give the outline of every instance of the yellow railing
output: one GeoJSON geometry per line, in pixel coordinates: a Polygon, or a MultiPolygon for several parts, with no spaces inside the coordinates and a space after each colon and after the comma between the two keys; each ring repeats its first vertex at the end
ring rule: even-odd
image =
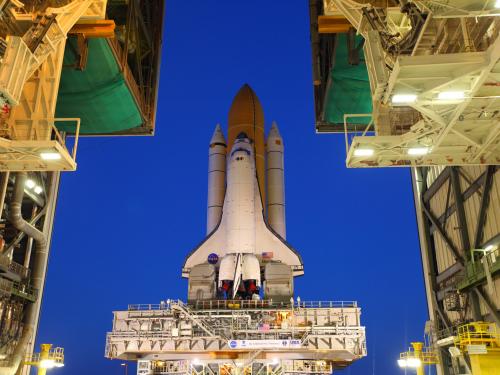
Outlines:
{"type": "Polygon", "coordinates": [[[427,365],[439,363],[438,358],[435,352],[433,352],[431,348],[425,348],[420,352],[415,352],[413,348],[408,348],[410,349],[406,352],[400,353],[400,359],[402,360],[415,359],[420,360],[421,364],[427,365]]]}
{"type": "Polygon", "coordinates": [[[484,345],[489,348],[500,348],[500,334],[498,331],[497,327],[494,323],[484,322],[473,322],[458,327],[456,347],[457,345],[463,350],[468,345],[484,345]]]}

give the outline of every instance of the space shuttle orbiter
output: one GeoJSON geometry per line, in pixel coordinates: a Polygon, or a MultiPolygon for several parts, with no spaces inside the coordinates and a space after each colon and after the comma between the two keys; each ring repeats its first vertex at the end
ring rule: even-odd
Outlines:
{"type": "Polygon", "coordinates": [[[209,146],[209,179],[207,213],[207,237],[186,258],[183,269],[183,276],[189,279],[188,300],[223,299],[268,299],[288,301],[293,295],[293,277],[304,274],[301,256],[286,242],[283,161],[283,141],[274,122],[265,143],[264,136],[264,118],[262,108],[256,95],[248,85],[244,85],[233,100],[228,119],[228,144],[218,124],[209,146]]]}

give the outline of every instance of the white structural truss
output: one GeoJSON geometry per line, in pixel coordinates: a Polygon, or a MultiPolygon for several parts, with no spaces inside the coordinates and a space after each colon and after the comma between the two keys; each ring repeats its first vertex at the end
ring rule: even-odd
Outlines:
{"type": "Polygon", "coordinates": [[[107,334],[106,357],[113,359],[138,359],[138,375],[175,373],[223,375],[227,373],[251,373],[267,375],[289,373],[302,373],[329,374],[335,368],[341,368],[366,355],[365,330],[360,324],[360,309],[355,302],[301,302],[293,304],[274,303],[270,301],[224,301],[210,300],[187,305],[179,301],[169,301],[155,305],[130,305],[127,311],[114,311],[113,331],[107,334]]]}
{"type": "MultiPolygon", "coordinates": [[[[5,1],[0,13],[0,18],[7,24],[13,25],[12,30],[22,30],[22,36],[8,35],[5,40],[5,49],[0,57],[0,105],[2,112],[0,119],[0,171],[76,170],[76,146],[71,153],[66,146],[63,136],[57,131],[55,124],[59,119],[54,118],[67,34],[79,20],[97,20],[105,18],[106,0],[75,0],[60,8],[47,8],[36,15],[26,12],[21,2],[17,0],[5,1]],[[48,158],[43,155],[53,155],[48,158]]],[[[62,119],[75,124],[76,144],[78,139],[79,119],[62,119]]]]}
{"type": "Polygon", "coordinates": [[[373,112],[369,114],[346,114],[344,118],[346,137],[347,167],[360,167],[453,165],[500,164],[500,12],[495,0],[437,0],[402,2],[403,6],[387,7],[376,1],[325,0],[325,15],[344,15],[365,39],[364,50],[372,96],[373,112]],[[347,124],[358,116],[370,117],[372,121],[368,128],[357,134],[347,134],[347,124]]]}

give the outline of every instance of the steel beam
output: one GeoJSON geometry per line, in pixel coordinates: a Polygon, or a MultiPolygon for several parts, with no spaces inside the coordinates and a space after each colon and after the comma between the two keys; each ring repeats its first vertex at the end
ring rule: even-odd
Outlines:
{"type": "Polygon", "coordinates": [[[422,196],[425,203],[429,202],[431,198],[432,198],[448,179],[450,175],[450,167],[447,167],[441,172],[426,191],[422,193],[422,196]]]}
{"type": "Polygon", "coordinates": [[[423,210],[427,217],[431,222],[434,228],[436,228],[443,239],[447,245],[454,255],[456,261],[463,265],[464,263],[464,259],[456,247],[448,236],[445,231],[441,226],[437,219],[430,210],[425,204],[422,200],[422,206],[423,210]]]}
{"type": "MultiPolygon", "coordinates": [[[[471,252],[471,245],[468,230],[467,222],[463,202],[463,198],[458,171],[458,167],[451,167],[451,175],[450,176],[454,192],[456,209],[463,252],[465,256],[466,262],[469,262],[473,256],[471,252]]],[[[473,316],[476,321],[482,320],[482,318],[478,296],[474,292],[469,292],[470,296],[473,316]]]]}
{"type": "Polygon", "coordinates": [[[483,236],[487,210],[488,210],[490,199],[490,194],[493,183],[493,178],[496,168],[495,166],[488,166],[486,173],[486,177],[483,190],[480,209],[478,217],[478,221],[475,234],[474,248],[476,249],[480,248],[483,236]]]}
{"type": "Polygon", "coordinates": [[[484,304],[497,325],[498,326],[500,327],[500,315],[497,309],[492,302],[488,296],[482,291],[480,287],[476,287],[473,289],[476,294],[476,296],[480,298],[484,304]]]}
{"type": "MultiPolygon", "coordinates": [[[[462,195],[464,202],[471,197],[474,193],[478,192],[480,188],[484,185],[486,178],[487,172],[485,172],[469,185],[465,190],[462,195]]],[[[444,223],[456,210],[456,205],[452,204],[438,219],[439,223],[444,223]]],[[[499,166],[491,166],[495,173],[499,166]]],[[[431,227],[431,235],[437,229],[431,227]]],[[[431,196],[429,199],[433,197],[431,196]]]]}

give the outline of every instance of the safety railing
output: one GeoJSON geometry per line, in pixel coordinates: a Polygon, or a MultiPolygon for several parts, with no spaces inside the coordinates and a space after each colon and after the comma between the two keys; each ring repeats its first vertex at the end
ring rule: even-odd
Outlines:
{"type": "Polygon", "coordinates": [[[53,122],[72,122],[76,123],[75,128],[73,135],[75,139],[73,145],[72,150],[67,149],[65,139],[61,136],[60,132],[54,124],[52,124],[52,130],[55,138],[61,145],[65,147],[67,151],[71,156],[73,160],[76,160],[76,157],[80,132],[81,118],[55,118],[53,122]]]}
{"type": "Polygon", "coordinates": [[[18,296],[19,297],[24,298],[32,302],[35,302],[37,298],[38,294],[38,290],[29,285],[22,283],[16,282],[12,282],[12,294],[14,294],[18,296]]]}
{"type": "Polygon", "coordinates": [[[468,345],[484,345],[488,347],[500,347],[500,334],[497,329],[495,323],[483,322],[473,322],[458,327],[457,336],[457,343],[460,347],[464,348],[468,345]]]}
{"type": "Polygon", "coordinates": [[[20,276],[24,279],[28,277],[29,275],[29,269],[13,261],[7,256],[3,254],[0,254],[0,266],[4,266],[6,268],[10,271],[20,276]]]}
{"type": "Polygon", "coordinates": [[[60,347],[56,347],[49,350],[49,351],[44,357],[39,353],[34,353],[26,356],[25,361],[26,364],[30,364],[43,365],[43,361],[50,361],[53,367],[61,367],[64,363],[64,348],[60,347]]]}
{"type": "MultiPolygon", "coordinates": [[[[270,300],[204,300],[190,303],[187,306],[194,309],[199,310],[246,309],[261,309],[284,308],[358,308],[357,301],[294,301],[294,303],[288,302],[278,302],[270,300]]],[[[170,309],[174,305],[178,305],[185,306],[186,304],[179,300],[168,300],[159,304],[132,304],[128,305],[128,311],[135,311],[164,310],[170,309]]]]}
{"type": "Polygon", "coordinates": [[[422,352],[417,352],[411,347],[407,352],[400,353],[400,360],[408,361],[415,360],[419,361],[423,364],[435,364],[439,362],[437,355],[431,348],[423,348],[422,352]]]}

